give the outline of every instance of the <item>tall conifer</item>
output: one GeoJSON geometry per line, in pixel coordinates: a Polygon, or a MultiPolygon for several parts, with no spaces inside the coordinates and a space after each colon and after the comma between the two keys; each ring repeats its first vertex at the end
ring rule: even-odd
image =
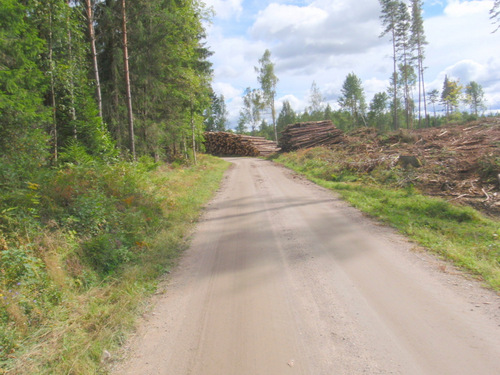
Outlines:
{"type": "Polygon", "coordinates": [[[393,0],[379,0],[381,7],[381,18],[384,29],[380,37],[382,37],[389,34],[392,42],[393,52],[393,76],[391,80],[393,87],[392,89],[393,103],[392,109],[393,113],[393,126],[396,130],[399,126],[398,121],[398,100],[397,96],[398,92],[397,81],[398,83],[397,72],[397,31],[399,7],[399,1],[393,0]]]}

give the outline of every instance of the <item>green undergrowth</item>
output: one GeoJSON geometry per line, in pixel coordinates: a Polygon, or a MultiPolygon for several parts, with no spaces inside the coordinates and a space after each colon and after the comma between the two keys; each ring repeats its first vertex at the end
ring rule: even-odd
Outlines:
{"type": "Polygon", "coordinates": [[[319,185],[335,191],[344,199],[355,207],[375,218],[394,227],[413,240],[471,273],[482,278],[492,289],[500,290],[500,225],[498,220],[486,217],[472,208],[455,205],[445,200],[422,195],[409,183],[402,187],[401,181],[411,181],[412,170],[406,171],[400,168],[384,169],[379,166],[370,171],[346,168],[348,157],[336,155],[334,151],[319,148],[281,155],[276,161],[306,176],[319,185]]]}
{"type": "Polygon", "coordinates": [[[175,263],[178,256],[187,246],[187,236],[199,216],[201,209],[218,187],[227,163],[209,156],[201,155],[197,165],[158,165],[149,160],[136,163],[120,162],[112,165],[91,162],[83,165],[69,165],[23,184],[16,190],[2,189],[0,195],[0,374],[94,374],[105,373],[104,365],[106,353],[111,352],[123,343],[138,313],[144,308],[146,297],[154,292],[160,276],[166,273],[175,263]]]}

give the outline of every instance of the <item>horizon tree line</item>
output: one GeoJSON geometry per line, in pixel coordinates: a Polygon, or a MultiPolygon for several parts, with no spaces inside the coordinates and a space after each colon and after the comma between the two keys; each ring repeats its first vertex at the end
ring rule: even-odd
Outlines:
{"type": "MultiPolygon", "coordinates": [[[[445,77],[441,94],[438,90],[425,91],[425,47],[428,43],[425,36],[423,17],[423,0],[379,0],[381,8],[381,19],[383,30],[379,37],[389,36],[392,44],[392,59],[393,71],[387,92],[376,93],[367,107],[361,80],[353,73],[349,73],[341,89],[338,101],[340,111],[335,111],[329,106],[318,111],[317,98],[322,96],[314,81],[310,93],[316,97],[298,118],[316,118],[318,113],[323,113],[318,117],[327,118],[336,114],[336,119],[344,128],[373,125],[379,128],[384,127],[395,130],[403,126],[409,128],[431,126],[431,117],[426,106],[431,105],[434,110],[434,125],[436,121],[436,103],[441,104],[448,120],[455,116],[461,103],[467,104],[475,117],[485,110],[483,88],[476,82],[471,82],[464,87],[456,80],[445,77]],[[391,113],[391,119],[387,115],[387,111],[391,113]]],[[[274,103],[278,79],[274,72],[274,65],[270,58],[271,52],[267,49],[255,70],[259,75],[258,80],[261,85],[259,89],[247,88],[244,95],[244,106],[241,111],[236,131],[242,133],[247,131],[247,126],[251,127],[251,134],[256,134],[260,122],[260,133],[269,133],[267,120],[262,118],[263,111],[269,106],[269,90],[265,90],[265,85],[273,82],[272,98],[274,103]],[[267,69],[271,74],[265,77],[261,74],[267,69]]],[[[496,0],[490,12],[491,19],[498,23],[500,11],[500,1],[496,0]]],[[[278,139],[279,121],[275,117],[274,104],[271,110],[274,135],[268,138],[278,139]]],[[[292,119],[290,103],[283,104],[287,116],[292,119]]]]}

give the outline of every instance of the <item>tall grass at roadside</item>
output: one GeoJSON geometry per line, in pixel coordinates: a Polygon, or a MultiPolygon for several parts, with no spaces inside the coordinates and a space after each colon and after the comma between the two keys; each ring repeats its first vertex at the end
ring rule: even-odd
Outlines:
{"type": "MultiPolygon", "coordinates": [[[[303,174],[319,185],[335,191],[356,208],[396,228],[401,232],[425,247],[451,261],[475,275],[482,277],[489,286],[496,290],[500,290],[500,224],[498,220],[487,218],[473,208],[458,206],[444,200],[419,194],[410,183],[404,188],[396,189],[393,185],[385,185],[364,171],[357,171],[353,169],[342,169],[343,160],[337,163],[333,153],[327,150],[315,149],[282,155],[276,161],[303,174]]],[[[402,174],[399,169],[390,174],[402,174]]],[[[383,174],[380,169],[373,172],[383,174]]]]}
{"type": "Polygon", "coordinates": [[[2,270],[0,274],[0,374],[4,371],[10,374],[93,374],[106,373],[104,362],[107,352],[111,352],[124,341],[138,313],[144,306],[145,297],[154,292],[159,277],[171,268],[179,255],[187,245],[187,235],[198,218],[200,210],[218,187],[227,163],[212,157],[200,155],[198,165],[159,166],[147,160],[136,164],[122,163],[111,165],[76,165],[63,169],[50,178],[39,181],[32,187],[37,199],[32,205],[34,210],[23,215],[4,210],[0,221],[4,234],[0,236],[0,251],[2,270]],[[29,222],[29,228],[16,229],[15,220],[29,222]]]}

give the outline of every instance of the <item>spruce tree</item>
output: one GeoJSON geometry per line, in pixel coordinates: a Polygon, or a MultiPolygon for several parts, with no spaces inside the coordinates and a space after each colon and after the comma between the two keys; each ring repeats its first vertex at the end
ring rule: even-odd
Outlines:
{"type": "Polygon", "coordinates": [[[31,4],[23,5],[18,0],[2,0],[0,4],[0,173],[4,187],[12,189],[21,187],[27,180],[31,179],[48,160],[48,136],[44,129],[50,122],[50,112],[43,102],[47,87],[47,79],[40,67],[40,58],[44,48],[44,42],[38,35],[35,16],[35,9],[31,4]]]}
{"type": "Polygon", "coordinates": [[[282,132],[285,128],[287,125],[294,124],[297,120],[297,116],[295,112],[292,108],[289,101],[285,101],[284,100],[283,105],[277,120],[277,129],[278,133],[282,132]]]}

